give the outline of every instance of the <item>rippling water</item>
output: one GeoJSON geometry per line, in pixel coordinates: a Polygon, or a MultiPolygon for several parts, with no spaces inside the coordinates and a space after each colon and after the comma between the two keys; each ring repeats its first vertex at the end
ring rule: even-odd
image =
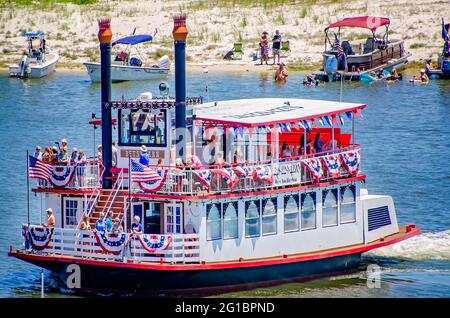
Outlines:
{"type": "MultiPolygon", "coordinates": [[[[423,234],[404,242],[367,254],[358,271],[308,282],[288,284],[225,295],[235,297],[415,297],[450,297],[450,85],[450,81],[435,80],[426,85],[411,85],[407,80],[396,84],[376,83],[343,83],[343,101],[366,103],[368,107],[363,112],[364,120],[356,123],[356,141],[362,144],[363,169],[367,175],[367,187],[370,193],[393,195],[400,224],[414,223],[423,229],[423,234]],[[381,269],[381,288],[367,288],[365,267],[369,264],[378,264],[381,269]]],[[[3,186],[0,195],[1,228],[0,233],[0,297],[38,297],[40,289],[40,269],[6,256],[10,245],[17,246],[21,244],[21,224],[27,221],[26,196],[26,149],[33,150],[35,145],[50,145],[64,137],[68,138],[69,146],[84,149],[91,155],[95,144],[93,140],[94,132],[87,124],[93,112],[100,115],[100,85],[90,83],[86,74],[57,73],[42,80],[16,80],[0,74],[0,182],[3,186]]],[[[273,82],[271,72],[261,74],[237,73],[208,74],[209,100],[261,97],[287,97],[339,100],[339,83],[311,88],[300,85],[305,74],[291,73],[287,84],[281,86],[273,82]]],[[[113,99],[132,98],[144,91],[158,92],[158,81],[113,84],[113,99]]],[[[205,95],[206,76],[200,73],[188,75],[188,96],[205,95]]],[[[46,273],[46,294],[51,297],[65,297],[74,295],[58,288],[52,278],[46,273]]],[[[38,222],[39,198],[31,195],[31,219],[38,222]]],[[[101,133],[97,130],[96,139],[97,144],[101,133]]],[[[173,90],[173,77],[169,82],[173,90]]]]}

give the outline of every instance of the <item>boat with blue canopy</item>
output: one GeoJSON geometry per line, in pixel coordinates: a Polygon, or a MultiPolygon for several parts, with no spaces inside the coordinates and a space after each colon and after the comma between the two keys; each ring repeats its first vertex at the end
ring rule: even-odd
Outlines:
{"type": "MultiPolygon", "coordinates": [[[[112,47],[115,47],[119,45],[127,45],[126,49],[118,51],[114,57],[111,68],[112,81],[117,82],[135,80],[144,80],[161,79],[167,77],[170,70],[170,61],[168,56],[166,55],[160,58],[157,63],[151,66],[146,66],[142,55],[137,46],[140,44],[153,41],[153,35],[145,34],[134,35],[134,34],[119,39],[112,42],[112,47]]],[[[100,82],[101,78],[100,63],[92,62],[84,62],[92,82],[100,82]]]]}
{"type": "Polygon", "coordinates": [[[38,32],[34,33],[25,33],[21,35],[27,39],[28,47],[19,64],[13,64],[9,66],[9,73],[11,77],[28,78],[41,78],[53,72],[59,59],[59,55],[55,53],[50,53],[46,47],[45,33],[38,32]],[[35,45],[35,41],[39,41],[39,45],[35,45]]]}

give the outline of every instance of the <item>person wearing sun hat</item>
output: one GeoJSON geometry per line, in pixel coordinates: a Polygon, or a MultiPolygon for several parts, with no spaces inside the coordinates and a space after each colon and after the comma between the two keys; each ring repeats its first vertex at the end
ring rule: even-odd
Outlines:
{"type": "Polygon", "coordinates": [[[143,145],[140,147],[141,153],[139,160],[139,163],[143,165],[148,166],[150,163],[150,159],[147,151],[147,147],[144,145],[143,145]]]}
{"type": "Polygon", "coordinates": [[[264,60],[266,64],[268,64],[269,46],[268,32],[266,31],[265,30],[262,34],[262,36],[259,44],[260,46],[261,51],[260,54],[261,55],[260,59],[260,63],[262,66],[264,60]]]}

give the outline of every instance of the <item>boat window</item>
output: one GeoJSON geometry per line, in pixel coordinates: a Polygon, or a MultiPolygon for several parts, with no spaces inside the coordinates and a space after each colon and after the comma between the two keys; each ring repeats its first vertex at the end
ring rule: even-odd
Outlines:
{"type": "Polygon", "coordinates": [[[303,193],[301,196],[301,226],[302,230],[315,229],[316,227],[316,196],[315,192],[310,192],[312,193],[303,193]]]}
{"type": "Polygon", "coordinates": [[[245,202],[245,209],[246,213],[245,220],[245,233],[246,237],[250,237],[259,236],[260,234],[260,202],[261,201],[257,200],[255,201],[251,201],[245,202]]]}
{"type": "Polygon", "coordinates": [[[207,240],[213,240],[220,239],[221,237],[221,218],[220,205],[218,204],[209,204],[211,205],[207,205],[207,240]]]}
{"type": "Polygon", "coordinates": [[[297,231],[299,228],[299,198],[298,194],[294,195],[285,196],[284,199],[284,231],[286,232],[297,231]]]}
{"type": "Polygon", "coordinates": [[[276,234],[277,232],[277,199],[275,198],[271,198],[269,199],[265,199],[262,201],[263,205],[262,222],[262,234],[265,235],[272,234],[276,234]]]}
{"type": "Polygon", "coordinates": [[[340,222],[343,223],[349,223],[354,222],[356,221],[355,194],[355,186],[353,185],[348,185],[350,186],[345,186],[340,189],[341,194],[340,211],[340,222]]]}
{"type": "Polygon", "coordinates": [[[338,220],[337,189],[332,189],[323,191],[322,206],[323,204],[322,213],[322,221],[323,227],[334,226],[338,224],[338,220]]]}
{"type": "Polygon", "coordinates": [[[225,203],[223,206],[224,211],[223,222],[223,239],[227,239],[238,238],[238,209],[237,202],[228,202],[230,203],[225,203]]]}
{"type": "Polygon", "coordinates": [[[141,109],[137,110],[119,110],[120,124],[119,130],[120,136],[120,145],[140,145],[144,144],[150,146],[166,146],[166,135],[167,131],[166,126],[166,110],[151,111],[146,109],[141,109]]]}

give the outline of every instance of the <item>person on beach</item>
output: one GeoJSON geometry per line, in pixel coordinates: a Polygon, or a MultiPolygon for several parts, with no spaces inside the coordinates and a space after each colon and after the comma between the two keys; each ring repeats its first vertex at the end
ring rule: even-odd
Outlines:
{"type": "Polygon", "coordinates": [[[275,74],[275,81],[281,82],[285,82],[287,80],[288,74],[287,69],[286,71],[285,63],[283,62],[281,62],[278,69],[277,70],[275,74]]]}
{"type": "Polygon", "coordinates": [[[49,208],[46,210],[47,214],[47,220],[45,224],[43,225],[46,227],[55,227],[55,219],[52,208],[49,208]]]}
{"type": "Polygon", "coordinates": [[[259,43],[261,51],[260,64],[262,65],[264,60],[266,65],[268,64],[269,49],[269,45],[268,32],[264,31],[260,40],[260,43],[259,43]]]}
{"type": "Polygon", "coordinates": [[[279,32],[279,30],[277,30],[276,29],[275,34],[272,39],[272,44],[273,62],[274,66],[276,57],[277,55],[277,63],[280,64],[280,58],[281,40],[282,38],[279,32]]]}

